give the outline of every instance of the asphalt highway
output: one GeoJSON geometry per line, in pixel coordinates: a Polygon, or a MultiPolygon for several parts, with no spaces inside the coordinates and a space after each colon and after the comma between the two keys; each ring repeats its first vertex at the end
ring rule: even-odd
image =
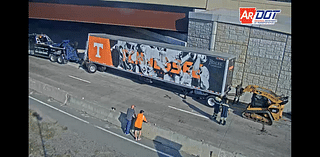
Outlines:
{"type": "Polygon", "coordinates": [[[53,101],[47,101],[49,98],[43,95],[34,93],[29,96],[29,108],[35,110],[40,116],[44,120],[48,119],[56,121],[60,124],[68,127],[68,129],[88,139],[94,140],[94,141],[104,145],[109,148],[126,156],[161,156],[165,157],[180,156],[190,156],[184,153],[177,150],[171,149],[151,140],[147,139],[143,139],[140,141],[135,141],[132,136],[125,136],[121,130],[111,124],[107,124],[89,116],[85,116],[78,112],[73,109],[63,106],[57,102],[53,101]]]}
{"type": "MultiPolygon", "coordinates": [[[[267,133],[262,133],[261,130],[262,125],[243,118],[239,115],[242,106],[232,106],[235,111],[228,116],[227,124],[223,126],[208,118],[213,113],[213,109],[207,106],[200,100],[187,96],[186,100],[182,100],[182,95],[179,95],[179,89],[156,81],[152,84],[146,84],[140,81],[137,76],[111,69],[107,69],[107,72],[97,72],[91,75],[83,69],[78,67],[78,64],[70,63],[62,65],[51,62],[47,59],[33,56],[29,56],[29,77],[62,89],[73,95],[86,100],[103,104],[103,107],[109,108],[113,107],[117,110],[125,113],[128,107],[133,104],[136,105],[136,111],[138,112],[143,109],[149,122],[162,128],[174,131],[194,139],[208,143],[214,146],[236,154],[242,154],[246,156],[269,156],[291,156],[291,122],[282,120],[271,126],[266,126],[267,133]]],[[[105,132],[93,127],[95,129],[106,134],[105,132]]]]}

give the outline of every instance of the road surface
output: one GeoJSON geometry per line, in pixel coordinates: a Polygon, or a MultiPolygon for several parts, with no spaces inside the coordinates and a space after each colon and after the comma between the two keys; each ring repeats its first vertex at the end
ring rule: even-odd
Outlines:
{"type": "MultiPolygon", "coordinates": [[[[131,156],[191,156],[184,153],[164,146],[156,142],[147,139],[143,139],[140,141],[135,141],[131,135],[129,136],[124,135],[122,131],[118,128],[112,125],[89,116],[78,112],[73,109],[63,106],[59,103],[55,101],[51,100],[47,97],[41,94],[37,93],[32,93],[29,97],[29,108],[37,112],[41,118],[41,121],[55,121],[61,125],[67,127],[67,129],[73,132],[88,141],[93,141],[98,144],[103,146],[108,149],[119,153],[112,155],[131,156]]],[[[44,139],[44,145],[50,143],[50,139],[44,139]]],[[[73,146],[69,148],[77,147],[77,143],[73,143],[73,146]]],[[[93,152],[96,150],[85,150],[89,152],[95,153],[93,152]]],[[[84,148],[89,146],[80,146],[84,148]]],[[[45,150],[48,151],[49,147],[45,150]]]]}
{"type": "Polygon", "coordinates": [[[261,133],[262,124],[250,121],[241,117],[240,112],[241,106],[230,106],[235,110],[228,117],[226,126],[222,126],[208,118],[213,112],[213,108],[207,106],[200,100],[189,97],[183,102],[182,96],[178,94],[179,90],[174,90],[172,87],[160,82],[155,81],[152,85],[141,83],[137,76],[111,69],[107,69],[107,72],[97,72],[93,74],[88,73],[76,64],[72,63],[61,65],[57,63],[53,63],[46,59],[38,57],[29,56],[29,77],[61,89],[76,97],[85,99],[85,100],[101,104],[106,108],[115,107],[117,111],[125,112],[128,107],[133,104],[137,106],[136,111],[143,109],[149,122],[158,126],[164,129],[170,130],[197,140],[207,143],[235,154],[242,154],[246,156],[267,156],[291,156],[291,122],[282,120],[271,126],[266,126],[267,133],[261,133]]]}

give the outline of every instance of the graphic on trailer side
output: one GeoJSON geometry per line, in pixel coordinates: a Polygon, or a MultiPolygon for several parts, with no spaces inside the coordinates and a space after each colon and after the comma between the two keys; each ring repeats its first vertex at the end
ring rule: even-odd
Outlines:
{"type": "Polygon", "coordinates": [[[220,92],[223,84],[223,75],[225,68],[225,63],[224,59],[205,55],[179,51],[160,47],[123,41],[97,37],[93,36],[89,36],[88,51],[88,56],[91,61],[106,65],[149,76],[159,78],[166,81],[169,81],[188,86],[200,89],[220,92]]]}

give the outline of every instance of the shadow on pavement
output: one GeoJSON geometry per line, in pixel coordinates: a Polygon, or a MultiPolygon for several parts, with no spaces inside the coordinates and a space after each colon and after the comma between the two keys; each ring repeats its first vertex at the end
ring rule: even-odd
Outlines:
{"type": "Polygon", "coordinates": [[[186,104],[190,107],[190,108],[204,116],[208,117],[210,120],[211,116],[211,115],[203,111],[197,107],[193,105],[185,100],[181,100],[186,104]]]}
{"type": "MultiPolygon", "coordinates": [[[[119,115],[118,119],[121,124],[121,129],[123,132],[124,133],[125,133],[127,122],[126,118],[127,114],[122,112],[121,111],[120,117],[119,115]]],[[[133,132],[135,119],[133,117],[132,121],[130,129],[131,129],[131,132],[133,132]]]]}
{"type": "Polygon", "coordinates": [[[241,117],[242,117],[242,113],[246,110],[247,104],[241,103],[240,102],[237,104],[229,103],[230,108],[233,110],[233,113],[241,117]]]}
{"type": "Polygon", "coordinates": [[[284,112],[283,111],[283,116],[291,120],[291,112],[288,113],[284,112]]]}
{"type": "Polygon", "coordinates": [[[123,132],[124,134],[125,132],[127,122],[126,117],[126,113],[121,112],[121,113],[118,119],[121,124],[121,128],[123,132]]]}
{"type": "Polygon", "coordinates": [[[167,156],[159,152],[162,152],[170,155],[176,157],[182,157],[182,156],[179,151],[182,146],[182,145],[179,144],[164,138],[159,136],[155,136],[157,137],[153,140],[155,148],[158,152],[158,156],[161,157],[167,157],[167,156]]]}

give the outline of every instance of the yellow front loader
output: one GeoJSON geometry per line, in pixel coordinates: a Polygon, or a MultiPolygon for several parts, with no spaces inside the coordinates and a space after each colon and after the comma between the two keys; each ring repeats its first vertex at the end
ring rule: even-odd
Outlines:
{"type": "Polygon", "coordinates": [[[249,103],[246,109],[242,114],[243,117],[249,119],[262,123],[264,123],[268,125],[272,125],[273,121],[278,121],[281,117],[282,119],[282,114],[284,107],[284,106],[288,101],[288,96],[279,96],[270,90],[256,85],[249,85],[242,91],[244,92],[242,93],[247,92],[253,93],[251,100],[251,103],[249,103]]]}

